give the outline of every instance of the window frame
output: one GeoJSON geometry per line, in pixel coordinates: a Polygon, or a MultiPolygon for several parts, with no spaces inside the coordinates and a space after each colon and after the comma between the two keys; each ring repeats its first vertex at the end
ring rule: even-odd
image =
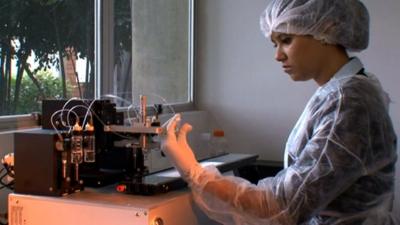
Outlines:
{"type": "MultiPolygon", "coordinates": [[[[111,93],[114,56],[113,52],[114,40],[113,25],[114,1],[118,0],[94,0],[95,16],[94,42],[95,46],[95,74],[94,97],[98,98],[104,93],[111,93]]],[[[194,96],[194,82],[195,42],[195,12],[196,0],[189,0],[189,26],[188,30],[190,35],[188,51],[189,58],[188,61],[188,98],[186,103],[172,104],[165,107],[167,110],[172,106],[176,113],[177,112],[190,111],[195,109],[194,96]]],[[[0,116],[0,132],[37,127],[40,126],[40,117],[36,111],[29,114],[14,115],[0,116]]],[[[126,110],[123,107],[119,110],[126,110]]]]}

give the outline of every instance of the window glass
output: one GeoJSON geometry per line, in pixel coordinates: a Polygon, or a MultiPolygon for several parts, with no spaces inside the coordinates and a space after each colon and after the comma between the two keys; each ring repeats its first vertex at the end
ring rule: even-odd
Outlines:
{"type": "Polygon", "coordinates": [[[111,73],[102,71],[100,83],[95,81],[95,68],[104,68],[95,65],[95,10],[98,9],[93,0],[0,0],[0,116],[22,114],[41,111],[41,99],[67,99],[73,97],[94,98],[95,85],[106,83],[107,87],[101,94],[111,94],[122,98],[136,105],[140,95],[148,95],[148,104],[163,103],[189,103],[192,98],[192,19],[193,5],[192,0],[131,0],[101,1],[101,5],[112,6],[112,13],[101,14],[99,22],[108,21],[101,26],[108,31],[111,42],[100,42],[101,49],[108,49],[106,53],[109,60],[96,61],[109,65],[111,73]]]}
{"type": "Polygon", "coordinates": [[[94,72],[93,68],[94,56],[94,1],[70,0],[0,0],[0,115],[10,115],[30,113],[41,110],[41,99],[52,99],[76,97],[93,98],[94,72]]]}
{"type": "Polygon", "coordinates": [[[191,31],[192,19],[191,21],[192,5],[191,0],[164,0],[160,1],[136,0],[120,0],[115,2],[114,9],[114,41],[114,80],[116,83],[114,90],[120,96],[127,98],[131,97],[135,105],[138,103],[140,95],[146,95],[149,104],[162,103],[188,103],[191,99],[191,49],[192,38],[191,31]]]}

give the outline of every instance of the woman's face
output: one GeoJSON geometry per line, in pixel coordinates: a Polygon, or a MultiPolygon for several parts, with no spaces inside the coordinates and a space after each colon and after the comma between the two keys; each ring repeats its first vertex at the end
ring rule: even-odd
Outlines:
{"type": "Polygon", "coordinates": [[[271,36],[271,40],[274,44],[275,49],[276,47],[275,58],[277,61],[282,63],[282,67],[285,73],[289,74],[294,81],[304,81],[312,79],[316,80],[318,84],[318,79],[323,72],[324,49],[324,45],[319,41],[310,36],[294,35],[282,33],[273,32],[271,36]]]}

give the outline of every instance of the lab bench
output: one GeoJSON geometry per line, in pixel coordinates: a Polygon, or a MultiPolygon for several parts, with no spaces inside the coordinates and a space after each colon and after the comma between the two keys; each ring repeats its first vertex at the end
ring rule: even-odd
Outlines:
{"type": "MultiPolygon", "coordinates": [[[[201,225],[205,224],[210,225],[216,225],[217,223],[209,219],[193,202],[190,191],[187,187],[182,186],[181,188],[166,193],[149,196],[132,195],[123,193],[118,193],[115,189],[115,185],[98,188],[86,188],[82,191],[61,197],[42,196],[13,193],[9,195],[8,203],[9,217],[9,225],[111,225],[201,225]]],[[[256,155],[241,154],[229,154],[213,158],[201,162],[203,166],[211,164],[216,166],[222,172],[227,172],[236,171],[237,169],[255,162],[257,157],[256,155]]],[[[154,181],[157,176],[163,177],[162,181],[165,182],[165,177],[170,177],[170,182],[177,184],[184,184],[174,169],[164,171],[149,175],[150,180],[154,181]]]]}

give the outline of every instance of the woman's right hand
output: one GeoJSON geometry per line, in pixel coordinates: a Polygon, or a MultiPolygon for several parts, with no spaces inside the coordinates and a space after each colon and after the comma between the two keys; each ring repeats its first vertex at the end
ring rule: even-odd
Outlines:
{"type": "Polygon", "coordinates": [[[192,127],[190,124],[186,123],[178,129],[177,128],[181,118],[181,114],[176,114],[168,123],[166,127],[166,136],[163,137],[161,144],[161,148],[162,150],[172,162],[180,173],[182,177],[186,178],[191,169],[195,166],[199,166],[199,163],[197,161],[191,148],[187,142],[187,133],[191,131],[192,127]]]}

